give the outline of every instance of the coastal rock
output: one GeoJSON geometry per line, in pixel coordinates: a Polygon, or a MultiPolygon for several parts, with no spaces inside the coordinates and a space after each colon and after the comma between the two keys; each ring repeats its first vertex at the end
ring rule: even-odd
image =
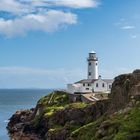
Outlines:
{"type": "Polygon", "coordinates": [[[9,122],[7,128],[9,132],[10,133],[14,133],[14,132],[19,130],[19,129],[23,128],[24,124],[30,121],[31,115],[33,114],[34,110],[35,109],[31,109],[29,110],[20,110],[18,111],[11,117],[9,122]]]}
{"type": "Polygon", "coordinates": [[[114,83],[113,83],[110,97],[111,101],[111,105],[109,111],[109,113],[113,113],[113,112],[118,110],[125,106],[125,105],[129,103],[132,97],[135,98],[136,98],[136,96],[140,97],[140,70],[135,70],[133,73],[121,75],[115,78],[114,83]]]}
{"type": "MultiPolygon", "coordinates": [[[[44,97],[39,100],[35,109],[18,111],[11,117],[7,127],[10,135],[13,139],[28,140],[28,138],[34,140],[90,140],[85,138],[80,130],[89,131],[93,129],[94,135],[90,134],[98,140],[112,140],[118,132],[121,122],[112,121],[115,116],[124,115],[124,118],[119,117],[124,121],[128,120],[131,110],[135,107],[139,107],[140,103],[140,70],[135,70],[133,73],[121,75],[115,78],[110,95],[110,99],[106,100],[98,101],[95,103],[83,103],[79,101],[73,103],[66,92],[62,91],[56,91],[49,95],[44,97]],[[87,130],[86,127],[90,127],[87,130]]],[[[139,111],[134,109],[134,113],[136,112],[135,116],[138,116],[139,111]]],[[[139,118],[135,121],[139,122],[139,118]]]]}

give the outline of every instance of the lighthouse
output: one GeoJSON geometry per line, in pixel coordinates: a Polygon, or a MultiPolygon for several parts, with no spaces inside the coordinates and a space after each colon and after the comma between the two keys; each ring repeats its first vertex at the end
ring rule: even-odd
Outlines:
{"type": "Polygon", "coordinates": [[[93,51],[89,53],[89,56],[87,60],[88,62],[88,79],[98,79],[98,59],[95,52],[93,51]]]}
{"type": "Polygon", "coordinates": [[[98,101],[99,99],[93,97],[93,92],[94,94],[103,93],[110,93],[113,81],[115,80],[111,79],[102,79],[101,76],[98,75],[98,57],[96,56],[96,52],[92,51],[91,53],[90,51],[88,58],[87,57],[88,66],[87,79],[83,79],[79,81],[72,84],[68,84],[67,87],[68,92],[74,94],[83,94],[87,93],[88,94],[87,98],[85,95],[84,97],[88,99],[86,100],[89,100],[89,98],[88,98],[90,93],[91,93],[90,102],[92,98],[94,102],[95,101],[98,101]]]}

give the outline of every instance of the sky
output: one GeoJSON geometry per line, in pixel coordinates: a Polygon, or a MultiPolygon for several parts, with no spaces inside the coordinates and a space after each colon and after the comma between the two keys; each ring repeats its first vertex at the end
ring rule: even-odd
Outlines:
{"type": "Polygon", "coordinates": [[[129,73],[136,69],[140,68],[139,59],[140,61],[140,0],[37,0],[0,0],[0,88],[64,88],[67,83],[72,83],[78,80],[87,78],[87,61],[88,53],[93,50],[96,52],[99,59],[99,73],[104,78],[113,78],[124,73],[129,73]]]}

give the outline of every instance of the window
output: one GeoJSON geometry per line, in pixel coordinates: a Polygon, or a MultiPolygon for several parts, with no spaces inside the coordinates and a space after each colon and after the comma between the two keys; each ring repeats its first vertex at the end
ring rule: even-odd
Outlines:
{"type": "Polygon", "coordinates": [[[88,86],[91,86],[91,84],[88,84],[88,86]]]}
{"type": "Polygon", "coordinates": [[[91,62],[89,62],[89,66],[91,66],[91,62]]]}
{"type": "Polygon", "coordinates": [[[113,86],[109,85],[109,89],[111,89],[111,87],[113,86]]]}
{"type": "Polygon", "coordinates": [[[91,76],[91,72],[89,72],[89,76],[91,76]]]}
{"type": "Polygon", "coordinates": [[[86,88],[86,90],[89,90],[89,88],[86,88]]]}
{"type": "Polygon", "coordinates": [[[97,88],[99,86],[97,82],[96,85],[97,88]]]}
{"type": "Polygon", "coordinates": [[[97,63],[96,64],[97,66],[97,63]]]}
{"type": "Polygon", "coordinates": [[[85,86],[85,83],[83,83],[83,86],[85,86]]]}
{"type": "Polygon", "coordinates": [[[104,82],[102,85],[103,89],[105,86],[104,82]]]}

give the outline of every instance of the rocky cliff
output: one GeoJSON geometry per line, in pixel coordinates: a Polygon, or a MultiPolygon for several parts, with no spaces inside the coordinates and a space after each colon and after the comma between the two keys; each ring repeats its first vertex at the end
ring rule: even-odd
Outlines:
{"type": "Polygon", "coordinates": [[[56,91],[43,98],[38,101],[37,105],[34,109],[17,111],[11,118],[7,128],[9,132],[10,136],[16,140],[135,140],[140,139],[140,78],[140,70],[135,70],[133,73],[121,75],[115,78],[111,92],[110,99],[108,100],[99,101],[95,103],[83,103],[79,101],[73,103],[69,98],[68,94],[64,92],[60,91],[56,91]]]}
{"type": "Polygon", "coordinates": [[[140,70],[135,70],[133,73],[121,75],[115,78],[112,88],[110,99],[111,99],[111,104],[109,112],[111,113],[112,112],[116,111],[120,109],[130,102],[130,101],[134,101],[135,99],[139,98],[140,94],[140,70]]]}

